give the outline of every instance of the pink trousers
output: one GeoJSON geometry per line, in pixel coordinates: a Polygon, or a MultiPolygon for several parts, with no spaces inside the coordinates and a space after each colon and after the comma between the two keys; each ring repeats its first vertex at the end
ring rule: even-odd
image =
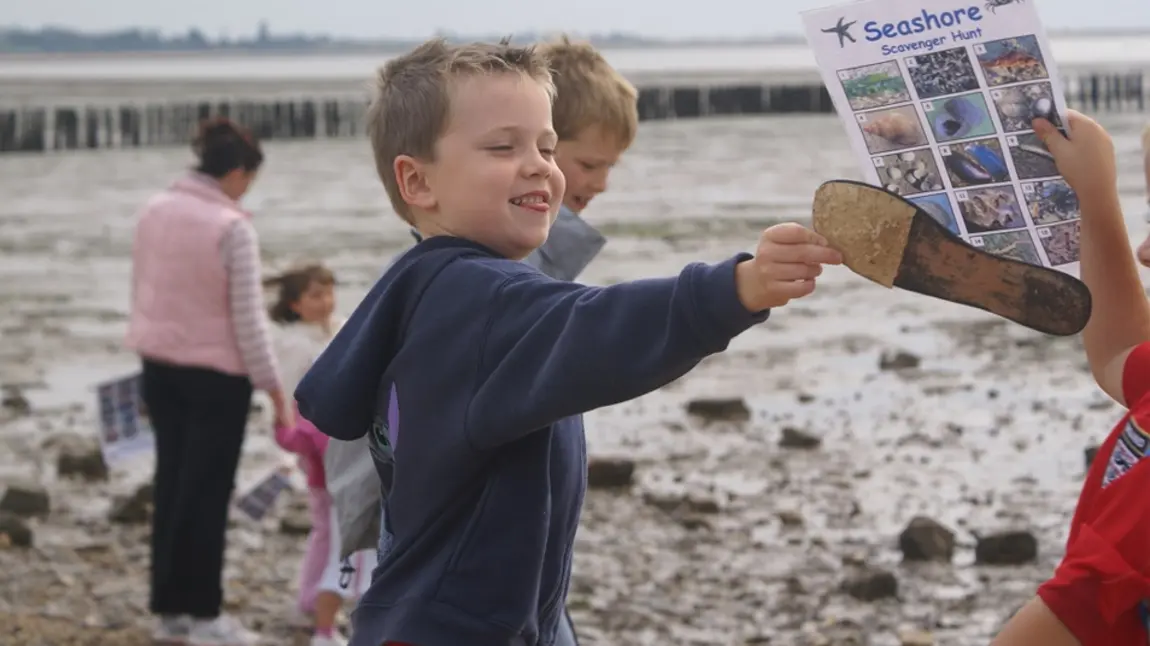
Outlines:
{"type": "Polygon", "coordinates": [[[301,613],[312,614],[317,595],[322,592],[333,592],[345,599],[356,599],[363,595],[370,584],[372,572],[375,568],[377,555],[375,550],[368,549],[355,552],[344,561],[339,558],[340,539],[337,519],[330,494],[325,489],[311,488],[309,492],[309,506],[312,526],[301,568],[299,590],[298,607],[301,613]]]}

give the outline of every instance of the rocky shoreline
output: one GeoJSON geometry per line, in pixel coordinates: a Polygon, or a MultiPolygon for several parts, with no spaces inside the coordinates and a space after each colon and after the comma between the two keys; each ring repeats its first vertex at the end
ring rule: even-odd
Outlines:
{"type": "MultiPolygon", "coordinates": [[[[843,270],[831,269],[813,296],[783,308],[683,378],[652,394],[586,415],[592,482],[577,540],[570,606],[583,646],[832,646],[985,646],[1004,620],[1051,574],[1060,557],[1084,470],[1083,452],[1100,441],[1122,413],[1093,383],[1078,339],[1045,337],[977,311],[874,285],[843,270]]],[[[122,349],[132,217],[139,204],[188,164],[186,150],[148,150],[0,160],[0,184],[10,187],[0,212],[5,238],[0,243],[0,568],[0,626],[13,628],[5,646],[134,646],[148,643],[147,591],[149,459],[108,468],[98,459],[91,385],[137,367],[122,349]]],[[[855,176],[855,165],[835,117],[821,116],[648,124],[612,178],[612,189],[590,209],[610,242],[582,278],[593,285],[674,273],[693,260],[715,261],[752,244],[762,226],[778,219],[803,219],[820,179],[855,176]]],[[[353,142],[269,143],[270,167],[251,197],[269,273],[305,255],[327,261],[339,278],[338,309],[348,314],[394,252],[411,242],[402,223],[380,213],[384,202],[366,146],[353,142]]],[[[275,644],[304,644],[306,622],[294,614],[294,588],[307,528],[303,490],[295,488],[261,522],[233,514],[226,568],[227,606],[275,644]]],[[[257,411],[250,422],[240,474],[241,490],[286,458],[273,442],[266,414],[257,411]]],[[[1143,206],[1136,122],[1116,122],[1124,201],[1134,223],[1143,206]]]]}
{"type": "MultiPolygon", "coordinates": [[[[648,644],[667,640],[692,644],[900,644],[904,646],[963,643],[950,638],[967,633],[980,605],[988,623],[999,623],[1027,597],[1019,580],[1034,584],[1052,564],[1054,555],[1040,554],[1038,537],[1030,529],[1008,529],[981,534],[922,515],[912,516],[898,536],[836,540],[829,528],[847,529],[864,515],[867,504],[852,493],[854,482],[872,477],[867,468],[822,473],[819,482],[844,494],[835,504],[818,503],[821,522],[812,523],[804,504],[763,505],[760,496],[797,487],[819,498],[818,493],[789,480],[788,472],[804,462],[830,460],[823,435],[797,424],[784,424],[772,430],[764,467],[771,480],[735,491],[720,485],[713,474],[700,480],[698,449],[656,461],[613,454],[592,456],[589,472],[590,491],[570,602],[584,644],[648,644]],[[990,590],[1012,580],[1017,592],[996,591],[997,603],[978,603],[976,589],[990,590]]],[[[96,440],[67,432],[42,438],[35,450],[42,462],[41,481],[9,479],[0,500],[0,568],[13,575],[0,596],[0,625],[15,626],[13,645],[149,644],[146,609],[147,549],[151,486],[146,480],[122,481],[105,464],[96,440]]],[[[234,513],[228,555],[228,606],[273,643],[306,643],[306,620],[293,614],[291,592],[308,525],[303,491],[289,493],[261,523],[234,513]]],[[[692,434],[708,443],[726,436],[754,434],[764,415],[743,397],[689,397],[661,430],[672,435],[692,434]]],[[[920,357],[904,350],[880,353],[874,372],[913,382],[924,379],[920,357]]],[[[64,412],[37,415],[15,389],[7,390],[0,425],[26,424],[38,418],[42,428],[64,412]]],[[[821,397],[801,390],[793,396],[796,407],[819,406],[821,397]]],[[[651,416],[640,400],[621,414],[636,420],[651,416]]],[[[903,442],[941,445],[942,440],[906,436],[903,442]]],[[[1032,339],[1033,343],[1054,346],[1076,345],[1066,340],[1032,339]]],[[[959,435],[957,428],[946,428],[941,437],[959,435]]],[[[252,424],[264,423],[257,411],[252,424]]]]}

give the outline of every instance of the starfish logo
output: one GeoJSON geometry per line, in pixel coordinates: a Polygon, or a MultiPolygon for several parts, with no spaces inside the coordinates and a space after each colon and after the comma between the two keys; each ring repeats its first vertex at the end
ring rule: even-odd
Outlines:
{"type": "Polygon", "coordinates": [[[839,42],[841,48],[845,47],[845,41],[848,40],[853,43],[857,42],[854,37],[850,34],[850,28],[858,21],[844,22],[846,17],[840,17],[835,27],[820,30],[824,33],[837,34],[839,42]]]}

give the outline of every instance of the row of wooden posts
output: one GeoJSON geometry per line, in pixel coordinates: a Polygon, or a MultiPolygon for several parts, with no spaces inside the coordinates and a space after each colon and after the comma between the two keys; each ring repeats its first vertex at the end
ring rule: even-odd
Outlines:
{"type": "MultiPolygon", "coordinates": [[[[363,95],[329,98],[301,99],[250,99],[142,104],[35,107],[0,107],[0,153],[185,145],[199,120],[212,115],[228,116],[250,127],[259,139],[303,139],[359,136],[362,132],[367,103],[363,95]]],[[[640,88],[638,106],[641,120],[706,117],[712,115],[833,112],[833,104],[825,86],[819,84],[797,85],[752,84],[710,87],[690,86],[640,88]]],[[[1071,107],[1088,111],[1145,111],[1150,98],[1141,72],[1127,74],[1078,76],[1065,80],[1066,98],[1071,107]]]]}

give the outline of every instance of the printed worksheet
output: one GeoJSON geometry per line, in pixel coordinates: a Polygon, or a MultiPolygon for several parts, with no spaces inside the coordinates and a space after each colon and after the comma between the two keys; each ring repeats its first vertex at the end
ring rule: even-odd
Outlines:
{"type": "Polygon", "coordinates": [[[1063,90],[1033,0],[864,0],[802,13],[804,27],[824,81],[862,167],[865,180],[905,197],[972,245],[988,252],[1078,275],[1080,219],[1077,196],[1058,173],[1053,158],[1031,129],[1032,118],[1043,117],[1064,129],[1066,109],[1063,90]]]}
{"type": "Polygon", "coordinates": [[[154,437],[148,413],[140,392],[140,375],[138,373],[96,384],[99,438],[105,461],[111,467],[116,467],[139,456],[151,454],[154,449],[154,437]]]}
{"type": "Polygon", "coordinates": [[[257,521],[262,520],[274,505],[281,493],[292,488],[289,468],[282,466],[277,466],[270,471],[245,493],[238,497],[236,501],[236,506],[252,519],[257,521]]]}

